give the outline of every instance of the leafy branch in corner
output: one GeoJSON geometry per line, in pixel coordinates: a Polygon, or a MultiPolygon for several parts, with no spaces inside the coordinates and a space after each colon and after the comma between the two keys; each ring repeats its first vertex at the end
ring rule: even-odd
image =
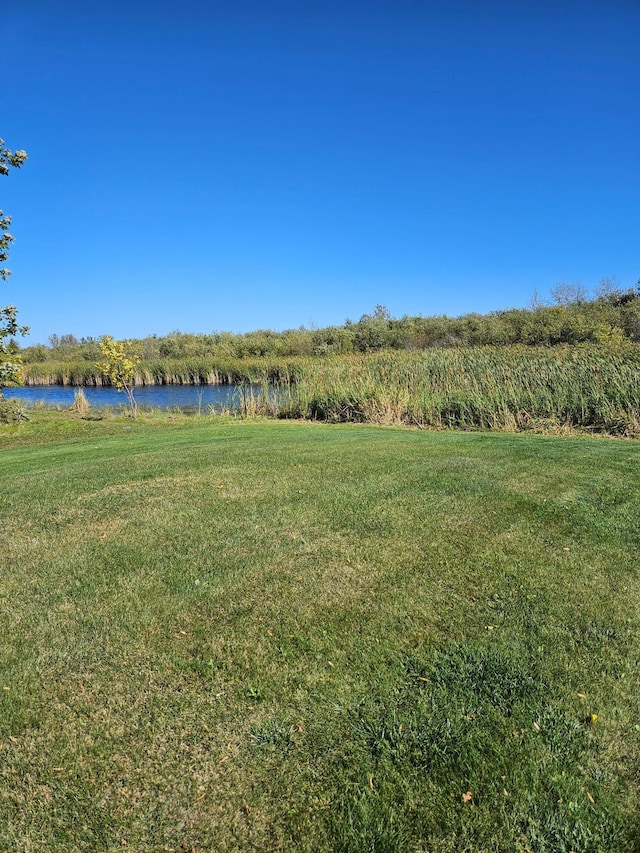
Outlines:
{"type": "MultiPolygon", "coordinates": [[[[20,382],[20,360],[16,353],[16,348],[12,339],[16,335],[26,335],[29,329],[25,326],[20,326],[17,321],[17,306],[9,305],[0,308],[0,397],[2,387],[8,384],[20,382]]],[[[19,169],[27,159],[27,153],[23,150],[12,151],[5,147],[4,139],[0,139],[0,175],[8,176],[11,168],[19,169]]],[[[4,264],[8,259],[9,250],[15,238],[8,230],[11,224],[11,217],[5,215],[0,209],[0,264],[4,264]]],[[[8,269],[0,266],[0,279],[6,280],[12,272],[8,269]]]]}

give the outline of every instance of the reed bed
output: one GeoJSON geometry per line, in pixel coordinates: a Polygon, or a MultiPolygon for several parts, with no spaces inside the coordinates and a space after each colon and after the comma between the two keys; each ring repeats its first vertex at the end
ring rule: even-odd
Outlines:
{"type": "MultiPolygon", "coordinates": [[[[134,381],[135,386],[156,385],[215,385],[268,382],[274,385],[295,381],[302,365],[307,359],[229,359],[189,358],[185,359],[164,359],[142,362],[138,365],[134,381]]],[[[24,383],[31,386],[52,385],[95,387],[109,385],[109,381],[99,373],[96,363],[82,361],[78,362],[53,362],[31,363],[23,366],[24,383]]]]}
{"type": "Polygon", "coordinates": [[[627,435],[640,434],[640,348],[634,347],[618,353],[594,347],[532,348],[531,347],[438,349],[417,353],[387,353],[365,356],[350,356],[323,362],[308,363],[302,368],[295,384],[290,385],[279,395],[280,415],[334,422],[360,422],[409,425],[432,428],[497,429],[507,430],[585,428],[627,435]]]}
{"type": "MultiPolygon", "coordinates": [[[[328,421],[407,425],[429,428],[559,431],[584,428],[621,435],[640,435],[640,346],[631,344],[617,350],[597,345],[545,347],[495,347],[435,348],[424,351],[387,351],[316,358],[266,359],[166,359],[139,364],[135,385],[208,384],[238,385],[238,409],[245,414],[328,421]]],[[[100,386],[106,382],[91,363],[45,363],[25,365],[25,383],[34,385],[45,384],[100,386]]]]}

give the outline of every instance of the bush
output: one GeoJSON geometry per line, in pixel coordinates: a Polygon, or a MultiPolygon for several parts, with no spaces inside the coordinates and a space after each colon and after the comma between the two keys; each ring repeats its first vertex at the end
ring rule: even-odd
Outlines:
{"type": "Polygon", "coordinates": [[[0,424],[5,424],[5,425],[18,423],[23,420],[30,420],[30,419],[23,407],[16,400],[7,400],[0,395],[0,424]]]}

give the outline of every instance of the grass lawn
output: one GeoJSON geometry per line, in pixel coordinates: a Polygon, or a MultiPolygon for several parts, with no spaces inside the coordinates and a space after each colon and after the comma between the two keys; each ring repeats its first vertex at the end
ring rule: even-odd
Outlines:
{"type": "Polygon", "coordinates": [[[206,418],[71,420],[68,416],[38,414],[35,422],[0,431],[0,604],[0,849],[14,851],[340,851],[346,853],[497,851],[597,853],[640,850],[640,444],[622,440],[444,432],[278,422],[227,422],[206,418]]]}

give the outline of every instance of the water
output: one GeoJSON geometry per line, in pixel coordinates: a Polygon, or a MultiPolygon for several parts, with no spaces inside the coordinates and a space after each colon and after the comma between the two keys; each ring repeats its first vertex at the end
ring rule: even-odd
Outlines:
{"type": "MultiPolygon", "coordinates": [[[[242,391],[233,386],[225,385],[158,385],[156,386],[140,386],[135,389],[135,399],[140,407],[160,409],[170,409],[174,407],[191,410],[201,410],[206,413],[210,407],[218,411],[223,407],[238,408],[242,402],[242,391]]],[[[72,386],[26,386],[15,388],[5,388],[3,392],[6,399],[14,398],[29,406],[41,402],[50,407],[68,408],[73,404],[75,394],[79,389],[72,386]]],[[[86,387],[81,388],[91,407],[100,408],[116,408],[127,405],[127,398],[125,393],[109,387],[86,387]]]]}

